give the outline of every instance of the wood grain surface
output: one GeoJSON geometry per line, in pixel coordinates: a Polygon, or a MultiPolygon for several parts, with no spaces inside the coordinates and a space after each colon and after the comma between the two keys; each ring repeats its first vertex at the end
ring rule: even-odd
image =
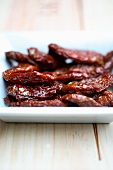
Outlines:
{"type": "MultiPolygon", "coordinates": [[[[16,170],[20,169],[31,170],[96,170],[113,170],[113,124],[44,124],[32,124],[10,123],[0,122],[0,170],[16,170]]],[[[44,0],[0,0],[0,31],[28,30],[79,30],[83,29],[88,30],[108,30],[113,29],[113,0],[44,0]]]]}

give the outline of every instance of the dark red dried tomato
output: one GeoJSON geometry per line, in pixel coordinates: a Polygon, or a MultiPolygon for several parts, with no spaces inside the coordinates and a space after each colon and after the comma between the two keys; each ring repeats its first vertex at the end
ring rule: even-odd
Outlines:
{"type": "Polygon", "coordinates": [[[5,80],[13,83],[22,84],[32,84],[36,83],[34,84],[38,83],[36,84],[44,83],[53,82],[54,78],[52,75],[48,74],[41,73],[36,71],[32,71],[28,72],[24,72],[26,73],[22,72],[16,72],[12,73],[9,75],[3,73],[3,76],[5,80]]]}
{"type": "Polygon", "coordinates": [[[98,76],[100,77],[95,78],[85,79],[78,82],[76,81],[68,83],[70,84],[64,85],[63,90],[62,88],[63,93],[76,93],[85,94],[89,94],[97,92],[100,92],[107,88],[113,84],[113,74],[109,73],[105,73],[105,74],[98,76]]]}
{"type": "Polygon", "coordinates": [[[62,101],[57,99],[49,100],[40,101],[34,100],[33,99],[29,100],[19,101],[21,102],[17,101],[12,101],[10,97],[8,96],[5,98],[4,99],[5,104],[9,105],[7,106],[20,107],[66,107],[67,105],[63,102],[62,101]]]}
{"type": "Polygon", "coordinates": [[[7,76],[11,77],[9,76],[13,73],[19,73],[24,72],[22,73],[27,72],[34,71],[38,71],[39,69],[37,66],[31,65],[27,63],[21,63],[16,66],[9,69],[5,71],[4,71],[3,75],[5,76],[3,77],[7,76]]]}
{"type": "Polygon", "coordinates": [[[29,47],[28,52],[30,59],[31,59],[38,64],[39,67],[41,71],[50,70],[52,70],[56,68],[56,61],[52,56],[42,52],[38,51],[38,49],[36,48],[30,48],[29,47]]]}
{"type": "Polygon", "coordinates": [[[5,53],[7,61],[8,60],[9,61],[14,60],[18,62],[27,63],[35,64],[28,56],[24,54],[19,52],[10,51],[5,53]]]}
{"type": "Polygon", "coordinates": [[[38,99],[42,100],[46,99],[51,98],[56,95],[60,93],[61,93],[62,87],[63,85],[57,82],[55,82],[48,85],[46,85],[44,86],[45,85],[39,86],[38,85],[32,86],[25,86],[17,84],[8,86],[7,90],[6,90],[8,95],[13,96],[16,100],[21,101],[27,99],[38,99]]]}
{"type": "Polygon", "coordinates": [[[78,94],[68,94],[62,97],[63,102],[64,101],[68,101],[76,104],[81,107],[95,107],[93,106],[98,107],[103,106],[97,102],[92,98],[82,95],[78,94]]]}
{"type": "Polygon", "coordinates": [[[68,59],[66,58],[73,59],[75,62],[80,63],[84,63],[97,64],[101,65],[104,64],[104,56],[101,54],[93,51],[83,50],[72,50],[64,48],[61,47],[55,44],[50,44],[49,46],[49,50],[54,52],[56,54],[62,57],[68,59]]]}
{"type": "Polygon", "coordinates": [[[98,94],[93,95],[95,96],[92,98],[103,106],[110,106],[108,107],[113,106],[113,92],[109,91],[110,90],[106,90],[98,94]]]}

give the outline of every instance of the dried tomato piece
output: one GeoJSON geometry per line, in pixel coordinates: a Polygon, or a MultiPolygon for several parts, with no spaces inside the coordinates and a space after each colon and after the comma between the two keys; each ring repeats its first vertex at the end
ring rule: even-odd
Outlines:
{"type": "Polygon", "coordinates": [[[28,51],[29,56],[33,61],[37,63],[41,71],[50,70],[52,70],[56,68],[56,61],[52,56],[42,52],[38,51],[38,49],[36,48],[29,48],[28,51]]]}
{"type": "Polygon", "coordinates": [[[104,70],[103,68],[104,71],[102,72],[110,72],[112,70],[113,66],[113,57],[112,57],[107,60],[106,61],[104,65],[104,70]]]}
{"type": "Polygon", "coordinates": [[[43,72],[43,73],[36,71],[30,71],[22,72],[24,71],[19,72],[15,72],[15,69],[13,73],[13,69],[9,70],[8,70],[3,73],[3,76],[6,81],[9,81],[13,83],[22,84],[28,84],[32,83],[30,84],[39,83],[37,84],[43,83],[47,83],[55,81],[63,82],[67,82],[75,80],[80,80],[84,78],[88,78],[90,75],[86,73],[72,73],[58,74],[54,72],[43,72]]]}
{"type": "Polygon", "coordinates": [[[111,58],[113,58],[113,51],[109,51],[111,52],[108,52],[105,56],[104,60],[106,61],[111,58]]]}
{"type": "Polygon", "coordinates": [[[63,84],[56,82],[52,83],[48,85],[47,85],[37,86],[39,85],[31,86],[25,86],[18,84],[8,86],[7,90],[6,90],[8,95],[13,96],[16,100],[21,101],[27,99],[39,99],[41,100],[50,98],[61,92],[63,85],[63,84]]]}
{"type": "Polygon", "coordinates": [[[85,94],[89,94],[97,92],[100,92],[107,88],[113,84],[113,74],[109,73],[104,73],[106,74],[101,75],[96,78],[91,78],[82,80],[78,82],[77,81],[71,82],[66,85],[64,85],[64,87],[62,89],[63,93],[74,93],[85,94]]]}
{"type": "Polygon", "coordinates": [[[61,80],[65,82],[64,80],[67,80],[67,82],[72,81],[85,79],[87,78],[96,77],[101,74],[99,73],[102,72],[102,68],[100,71],[100,68],[97,72],[96,67],[97,66],[82,64],[77,64],[75,65],[70,65],[66,67],[67,66],[60,68],[56,69],[55,72],[56,73],[58,78],[57,79],[58,81],[61,80]]]}
{"type": "Polygon", "coordinates": [[[74,63],[70,65],[67,65],[63,67],[57,69],[54,71],[58,74],[73,73],[85,73],[89,74],[88,77],[97,77],[97,76],[106,72],[110,72],[113,67],[113,57],[111,58],[110,58],[107,60],[106,61],[104,64],[105,65],[99,66],[95,65],[81,64],[74,64],[74,63]]]}
{"type": "Polygon", "coordinates": [[[78,94],[68,94],[64,96],[63,95],[62,100],[71,102],[76,104],[81,107],[95,107],[93,106],[98,107],[103,106],[97,102],[92,98],[82,95],[78,94]]]}
{"type": "Polygon", "coordinates": [[[9,76],[8,77],[13,73],[24,72],[22,73],[27,72],[34,71],[38,71],[39,69],[37,66],[31,65],[27,63],[21,63],[16,66],[9,69],[3,72],[5,73],[3,73],[4,77],[5,77],[9,76]]]}
{"type": "Polygon", "coordinates": [[[31,84],[38,83],[36,84],[45,83],[53,82],[54,78],[51,74],[47,74],[46,72],[46,74],[38,72],[39,71],[31,71],[29,72],[24,72],[26,73],[22,72],[18,72],[14,73],[16,72],[13,73],[13,72],[9,75],[3,73],[3,76],[6,81],[9,81],[13,83],[22,84],[31,84]]]}
{"type": "Polygon", "coordinates": [[[76,80],[80,80],[85,79],[90,77],[90,75],[84,72],[78,73],[80,72],[67,72],[66,74],[66,72],[62,74],[56,74],[55,80],[61,82],[67,82],[76,80]]]}
{"type": "Polygon", "coordinates": [[[98,94],[93,95],[95,96],[92,98],[103,106],[110,106],[108,107],[113,106],[113,92],[109,91],[110,90],[106,90],[98,94]]]}
{"type": "Polygon", "coordinates": [[[28,56],[24,54],[19,52],[9,51],[5,53],[6,57],[6,58],[8,61],[13,60],[18,61],[16,62],[28,63],[35,64],[28,56]]]}
{"type": "Polygon", "coordinates": [[[55,44],[50,44],[49,46],[49,50],[54,52],[56,54],[62,57],[63,58],[68,59],[72,59],[76,62],[79,63],[83,63],[98,64],[100,65],[104,64],[104,56],[101,54],[93,51],[83,50],[73,50],[64,48],[59,46],[55,44]]]}
{"type": "Polygon", "coordinates": [[[62,82],[66,82],[80,80],[93,77],[96,77],[101,74],[105,71],[103,68],[98,68],[95,66],[91,66],[79,64],[78,65],[74,65],[65,67],[59,68],[55,70],[56,80],[62,82]]]}
{"type": "Polygon", "coordinates": [[[6,105],[16,107],[16,106],[19,107],[66,107],[67,105],[63,102],[62,101],[57,99],[49,100],[39,101],[31,99],[33,100],[25,100],[20,102],[18,101],[12,101],[12,100],[8,95],[5,99],[4,97],[4,101],[6,105]]]}

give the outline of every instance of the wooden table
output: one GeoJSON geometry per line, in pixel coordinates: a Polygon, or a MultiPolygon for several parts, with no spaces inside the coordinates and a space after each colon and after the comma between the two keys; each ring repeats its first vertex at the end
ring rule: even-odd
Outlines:
{"type": "MultiPolygon", "coordinates": [[[[31,170],[76,170],[113,170],[113,124],[32,124],[8,123],[0,122],[0,170],[16,170],[20,169],[31,170]]],[[[0,30],[3,31],[26,30],[79,30],[83,29],[88,30],[104,30],[113,29],[113,0],[18,0],[0,0],[0,30]]]]}

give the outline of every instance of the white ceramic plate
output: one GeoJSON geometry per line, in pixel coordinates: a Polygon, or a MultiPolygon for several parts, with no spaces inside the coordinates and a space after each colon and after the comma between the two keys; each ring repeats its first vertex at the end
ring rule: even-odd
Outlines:
{"type": "Polygon", "coordinates": [[[56,122],[63,123],[61,122],[68,123],[90,123],[94,122],[101,123],[108,123],[113,121],[113,108],[111,107],[103,107],[99,108],[95,107],[86,107],[82,108],[78,107],[61,108],[55,107],[33,107],[29,108],[17,107],[6,107],[4,104],[3,99],[6,95],[5,88],[5,84],[2,77],[2,72],[7,69],[9,68],[9,66],[6,61],[5,59],[4,52],[7,51],[11,50],[18,51],[26,53],[26,49],[30,47],[35,47],[39,48],[39,50],[46,52],[48,51],[47,47],[49,43],[57,43],[62,46],[70,48],[82,49],[93,50],[100,52],[104,54],[109,51],[113,49],[113,32],[89,32],[84,31],[68,32],[33,32],[23,31],[21,32],[9,32],[1,33],[0,36],[0,55],[1,59],[0,64],[0,91],[1,89],[0,98],[0,119],[10,122],[52,122],[50,123],[56,122]]]}

